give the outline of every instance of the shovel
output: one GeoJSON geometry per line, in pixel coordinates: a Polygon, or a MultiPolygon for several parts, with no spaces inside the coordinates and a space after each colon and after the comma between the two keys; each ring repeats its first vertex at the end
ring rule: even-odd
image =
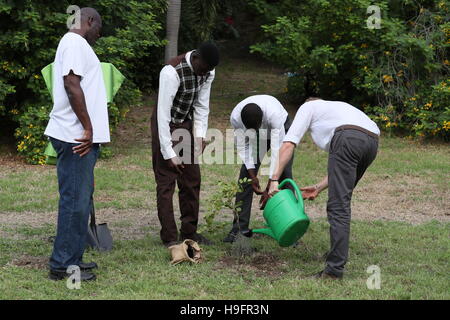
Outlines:
{"type": "Polygon", "coordinates": [[[91,198],[91,211],[90,215],[91,215],[90,223],[88,227],[88,231],[86,243],[87,247],[100,251],[111,251],[113,246],[113,240],[109,229],[106,223],[101,224],[97,225],[95,218],[95,210],[94,205],[93,198],[91,198]]]}

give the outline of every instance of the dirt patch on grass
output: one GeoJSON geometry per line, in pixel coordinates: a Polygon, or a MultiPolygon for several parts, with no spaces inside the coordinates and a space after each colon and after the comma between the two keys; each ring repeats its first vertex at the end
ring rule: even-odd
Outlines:
{"type": "MultiPolygon", "coordinates": [[[[423,177],[404,175],[400,175],[395,177],[387,175],[383,176],[371,174],[367,174],[354,191],[352,203],[352,219],[359,220],[370,220],[401,221],[413,224],[419,224],[435,220],[446,223],[450,222],[450,194],[449,190],[427,181],[423,177]]],[[[306,212],[311,218],[326,217],[326,204],[323,203],[319,204],[307,201],[305,204],[306,212]]],[[[326,197],[326,192],[319,197],[326,197]]]]}
{"type": "MultiPolygon", "coordinates": [[[[121,239],[126,240],[143,238],[149,234],[156,235],[159,231],[159,223],[156,212],[152,212],[144,209],[128,210],[106,209],[96,210],[96,224],[107,223],[112,232],[113,238],[118,240],[121,239]]],[[[55,225],[56,231],[57,214],[54,212],[39,213],[33,212],[22,212],[20,213],[12,212],[0,213],[0,226],[8,227],[5,229],[0,228],[0,237],[3,238],[23,240],[31,237],[15,234],[14,229],[25,226],[32,228],[39,228],[49,224],[55,225]]],[[[35,236],[45,240],[54,234],[40,234],[35,236]]]]}
{"type": "Polygon", "coordinates": [[[221,258],[217,264],[217,269],[235,270],[241,274],[247,274],[252,273],[259,277],[266,277],[277,278],[282,276],[286,271],[287,263],[283,261],[277,256],[270,253],[255,253],[254,255],[247,257],[239,258],[228,255],[221,258]]]}
{"type": "Polygon", "coordinates": [[[26,268],[31,269],[37,269],[41,270],[43,269],[47,269],[48,265],[49,258],[45,256],[46,257],[40,256],[38,257],[26,255],[24,255],[17,258],[15,258],[10,262],[7,264],[10,266],[14,266],[26,268]]]}

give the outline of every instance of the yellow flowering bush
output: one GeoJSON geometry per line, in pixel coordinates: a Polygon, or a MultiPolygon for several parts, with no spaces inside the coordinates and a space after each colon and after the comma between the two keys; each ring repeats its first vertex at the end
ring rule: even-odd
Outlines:
{"type": "Polygon", "coordinates": [[[288,0],[273,1],[269,0],[251,0],[252,5],[266,20],[262,27],[266,38],[252,46],[252,50],[288,69],[288,95],[297,103],[301,103],[309,96],[319,96],[325,99],[347,101],[364,110],[385,130],[399,132],[418,137],[437,137],[449,139],[449,133],[443,122],[449,120],[449,100],[448,91],[449,67],[448,51],[450,40],[449,3],[441,0],[432,0],[424,2],[379,0],[375,4],[381,9],[381,21],[380,28],[369,29],[366,23],[369,16],[366,11],[371,2],[364,0],[337,0],[333,1],[313,0],[298,1],[288,0]]]}
{"type": "Polygon", "coordinates": [[[43,134],[43,133],[48,122],[48,116],[51,106],[47,105],[41,106],[37,105],[35,106],[30,106],[27,111],[22,114],[18,119],[19,125],[15,132],[15,136],[18,142],[17,145],[17,149],[18,153],[24,156],[30,164],[45,164],[45,159],[44,152],[48,142],[47,138],[43,134]]]}
{"type": "MultiPolygon", "coordinates": [[[[17,128],[15,132],[17,150],[29,163],[42,164],[44,158],[43,154],[47,141],[44,132],[52,102],[40,72],[42,68],[53,61],[59,39],[68,31],[66,24],[69,15],[65,13],[70,1],[51,1],[0,1],[0,122],[5,119],[17,123],[17,128]]],[[[165,43],[162,27],[165,22],[166,0],[141,1],[96,0],[89,1],[82,0],[75,3],[80,7],[91,6],[96,8],[102,16],[104,26],[102,34],[94,49],[100,60],[114,64],[127,78],[109,109],[111,129],[115,128],[119,121],[123,119],[129,108],[141,102],[141,90],[150,89],[157,81],[162,62],[163,48],[165,43]]],[[[2,126],[0,126],[0,134],[4,134],[2,126]]]]}

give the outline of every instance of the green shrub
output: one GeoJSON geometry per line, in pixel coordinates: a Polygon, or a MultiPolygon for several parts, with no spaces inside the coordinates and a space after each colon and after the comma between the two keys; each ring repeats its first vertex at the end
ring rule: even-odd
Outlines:
{"type": "Polygon", "coordinates": [[[35,105],[29,106],[27,110],[18,117],[19,126],[15,132],[15,136],[18,142],[17,147],[18,152],[24,156],[30,164],[45,164],[45,157],[43,154],[48,143],[47,139],[43,137],[43,132],[48,122],[48,115],[51,109],[50,105],[46,104],[47,105],[35,105]]]}
{"type": "Polygon", "coordinates": [[[416,2],[410,1],[380,1],[376,3],[381,9],[382,20],[380,29],[368,29],[366,9],[373,2],[364,0],[309,0],[300,2],[291,0],[272,1],[252,0],[251,4],[260,12],[266,22],[262,27],[266,36],[265,40],[253,46],[252,51],[280,64],[296,75],[288,78],[288,94],[299,103],[309,96],[318,95],[326,99],[345,100],[365,110],[385,129],[405,132],[414,136],[438,136],[445,139],[450,138],[447,122],[449,101],[448,90],[449,67],[448,48],[450,43],[449,4],[441,0],[416,2]]]}
{"type": "MultiPolygon", "coordinates": [[[[53,61],[58,42],[67,30],[66,24],[68,17],[66,10],[71,3],[67,1],[8,1],[0,0],[0,50],[2,54],[0,58],[0,121],[4,118],[14,119],[19,125],[15,133],[18,151],[31,163],[42,163],[42,144],[47,141],[43,134],[52,104],[51,99],[40,73],[41,69],[53,61]]],[[[94,48],[101,61],[113,63],[127,78],[114,101],[109,107],[111,128],[112,130],[133,106],[141,102],[141,91],[149,89],[156,83],[162,62],[164,41],[163,26],[166,4],[166,0],[139,1],[95,0],[97,1],[77,1],[79,7],[90,6],[96,8],[102,16],[104,28],[102,32],[103,36],[94,48]]]]}
{"type": "Polygon", "coordinates": [[[235,218],[239,219],[241,209],[242,201],[236,203],[235,200],[236,194],[244,191],[244,186],[250,182],[250,180],[246,178],[240,180],[237,182],[227,182],[219,181],[218,184],[219,189],[215,192],[212,195],[207,201],[208,211],[205,215],[205,224],[201,227],[203,232],[204,231],[211,233],[219,229],[223,229],[227,223],[216,223],[215,220],[218,215],[223,214],[223,210],[231,210],[235,218]]]}

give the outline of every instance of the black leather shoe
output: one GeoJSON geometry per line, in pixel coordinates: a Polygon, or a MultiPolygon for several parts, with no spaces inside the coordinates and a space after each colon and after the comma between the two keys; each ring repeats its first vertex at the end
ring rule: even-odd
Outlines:
{"type": "MultiPolygon", "coordinates": [[[[237,232],[230,232],[223,240],[224,243],[232,243],[236,241],[237,236],[237,232]]],[[[244,230],[246,231],[241,231],[241,234],[246,237],[249,238],[253,237],[253,231],[251,230],[244,230]]]]}
{"type": "Polygon", "coordinates": [[[312,278],[316,279],[333,280],[342,280],[342,277],[339,277],[329,273],[327,273],[323,270],[313,275],[312,278]]]}
{"type": "MultiPolygon", "coordinates": [[[[49,279],[56,281],[63,280],[72,275],[68,274],[65,269],[59,269],[57,270],[50,270],[49,273],[49,279]]],[[[96,278],[95,274],[89,272],[83,271],[82,272],[80,268],[80,280],[83,281],[92,281],[96,280],[96,278]]]]}
{"type": "Polygon", "coordinates": [[[89,271],[95,269],[99,268],[98,267],[98,266],[95,262],[85,263],[81,262],[78,266],[79,266],[81,271],[89,271]]]}
{"type": "Polygon", "coordinates": [[[222,241],[225,243],[233,243],[236,239],[237,234],[232,232],[230,232],[222,241]]]}
{"type": "Polygon", "coordinates": [[[208,239],[202,235],[198,233],[194,233],[196,234],[188,235],[180,234],[180,241],[183,241],[187,239],[190,239],[198,243],[198,244],[209,245],[213,245],[213,242],[208,239]]]}

